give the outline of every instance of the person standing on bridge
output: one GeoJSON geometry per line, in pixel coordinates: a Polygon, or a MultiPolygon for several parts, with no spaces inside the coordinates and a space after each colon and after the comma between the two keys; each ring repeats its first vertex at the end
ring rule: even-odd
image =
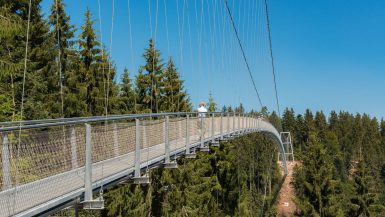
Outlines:
{"type": "Polygon", "coordinates": [[[198,117],[203,118],[205,117],[208,110],[205,108],[205,104],[202,100],[199,105],[198,112],[198,114],[199,112],[198,117]]]}
{"type": "Polygon", "coordinates": [[[205,127],[204,120],[206,116],[206,113],[209,111],[205,108],[205,104],[202,100],[199,104],[198,112],[198,116],[200,120],[199,119],[198,126],[199,130],[200,128],[200,135],[203,135],[203,139],[204,137],[205,131],[205,127]]]}

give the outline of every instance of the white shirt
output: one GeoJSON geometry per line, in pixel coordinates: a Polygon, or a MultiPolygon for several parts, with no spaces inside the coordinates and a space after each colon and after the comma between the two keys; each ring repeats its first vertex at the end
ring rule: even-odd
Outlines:
{"type": "Polygon", "coordinates": [[[198,113],[199,111],[198,117],[205,117],[205,113],[207,113],[207,109],[203,106],[202,106],[198,108],[198,113]]]}

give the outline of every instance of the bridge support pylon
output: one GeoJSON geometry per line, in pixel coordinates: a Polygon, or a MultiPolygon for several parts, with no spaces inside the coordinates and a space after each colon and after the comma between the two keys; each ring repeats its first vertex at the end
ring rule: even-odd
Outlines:
{"type": "Polygon", "coordinates": [[[280,134],[283,146],[284,146],[285,150],[285,156],[287,160],[290,160],[290,156],[293,163],[295,161],[293,148],[291,135],[290,132],[281,132],[280,134]]]}

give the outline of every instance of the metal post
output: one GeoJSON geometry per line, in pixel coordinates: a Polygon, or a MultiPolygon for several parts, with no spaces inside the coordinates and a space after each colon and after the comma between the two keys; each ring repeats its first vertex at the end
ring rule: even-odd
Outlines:
{"type": "Polygon", "coordinates": [[[214,118],[215,120],[215,113],[212,113],[212,131],[211,136],[212,138],[211,139],[213,144],[215,140],[215,125],[214,120],[215,122],[214,118]]]}
{"type": "Polygon", "coordinates": [[[83,209],[103,209],[104,207],[104,202],[102,194],[100,194],[99,198],[93,200],[93,194],[92,196],[93,191],[92,186],[92,136],[91,125],[86,123],[85,125],[86,129],[86,140],[85,161],[85,191],[84,196],[83,209]]]}
{"type": "MultiPolygon", "coordinates": [[[[134,176],[134,183],[137,184],[148,184],[150,183],[149,178],[148,176],[141,176],[140,166],[141,160],[141,130],[140,121],[137,117],[137,119],[135,119],[136,128],[135,141],[135,157],[134,176]]],[[[145,134],[144,137],[145,139],[145,134]]]]}
{"type": "Polygon", "coordinates": [[[202,114],[201,119],[201,136],[200,147],[200,151],[204,152],[208,152],[210,151],[209,147],[206,147],[204,143],[204,139],[205,129],[206,131],[205,127],[205,123],[203,119],[204,119],[202,114]]]}
{"type": "Polygon", "coordinates": [[[246,127],[245,131],[248,132],[249,128],[248,124],[250,123],[248,122],[249,120],[247,115],[246,114],[245,121],[245,129],[246,127]]]}
{"type": "Polygon", "coordinates": [[[233,124],[232,133],[234,136],[235,132],[235,124],[236,114],[234,111],[233,116],[232,120],[233,118],[233,124]]]}
{"type": "Polygon", "coordinates": [[[185,154],[186,158],[194,158],[196,157],[195,153],[191,153],[190,148],[190,134],[189,130],[190,126],[189,127],[190,122],[189,119],[189,115],[186,115],[186,137],[185,141],[186,149],[185,154]]]}
{"type": "Polygon", "coordinates": [[[223,140],[223,113],[221,113],[220,120],[220,139],[223,140]]]}
{"type": "Polygon", "coordinates": [[[141,155],[140,150],[141,152],[140,135],[141,135],[140,132],[141,128],[140,127],[140,121],[139,119],[135,119],[136,127],[136,135],[135,152],[135,172],[134,177],[136,178],[140,178],[140,167],[141,155]]]}
{"type": "Polygon", "coordinates": [[[203,114],[200,118],[200,123],[201,121],[200,125],[201,129],[200,135],[201,133],[200,138],[200,147],[201,149],[204,148],[204,144],[203,140],[204,134],[204,129],[203,114]]]}
{"type": "Polygon", "coordinates": [[[8,137],[6,133],[3,133],[3,137],[2,154],[2,168],[3,166],[2,173],[3,171],[2,178],[3,186],[2,190],[6,190],[12,188],[11,170],[9,158],[9,141],[8,137]]]}
{"type": "Polygon", "coordinates": [[[172,162],[171,163],[170,156],[170,149],[169,132],[169,116],[166,116],[165,119],[165,123],[164,127],[165,133],[165,158],[164,167],[166,168],[173,169],[177,168],[177,164],[176,161],[172,162]]]}
{"type": "Polygon", "coordinates": [[[113,126],[113,135],[114,151],[114,155],[115,157],[119,156],[119,147],[118,132],[117,125],[114,121],[113,126]]]}
{"type": "Polygon", "coordinates": [[[89,124],[85,124],[86,130],[86,142],[85,161],[85,193],[84,200],[87,201],[92,201],[92,153],[91,134],[91,125],[89,124]]]}
{"type": "Polygon", "coordinates": [[[189,141],[189,115],[186,115],[186,124],[185,141],[186,150],[185,151],[186,155],[189,155],[190,154],[189,141]]]}
{"type": "Polygon", "coordinates": [[[169,116],[166,116],[165,119],[164,128],[165,132],[164,136],[165,136],[165,164],[170,163],[170,152],[169,135],[169,116]]]}
{"type": "Polygon", "coordinates": [[[227,134],[231,133],[230,132],[230,114],[231,113],[227,112],[227,134]]]}
{"type": "Polygon", "coordinates": [[[72,127],[71,130],[71,135],[70,139],[71,147],[71,161],[72,169],[74,169],[78,167],[77,152],[77,147],[76,136],[76,132],[75,127],[72,127]]]}
{"type": "Polygon", "coordinates": [[[239,114],[238,119],[238,129],[237,127],[238,134],[240,134],[241,126],[240,127],[241,121],[241,114],[239,114]]]}

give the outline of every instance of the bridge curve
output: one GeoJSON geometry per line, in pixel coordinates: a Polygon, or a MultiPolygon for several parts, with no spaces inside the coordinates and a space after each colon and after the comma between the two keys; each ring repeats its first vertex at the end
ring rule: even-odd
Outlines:
{"type": "Polygon", "coordinates": [[[237,136],[255,132],[260,132],[269,135],[276,143],[283,159],[284,169],[287,175],[287,168],[284,147],[279,133],[272,124],[260,117],[234,113],[209,113],[203,118],[197,113],[164,113],[160,114],[118,115],[103,117],[77,118],[25,121],[19,126],[13,122],[0,123],[1,141],[2,147],[1,151],[0,216],[22,216],[47,215],[70,205],[84,201],[88,202],[92,201],[92,192],[114,185],[122,181],[132,178],[139,178],[144,171],[170,162],[179,156],[191,154],[196,150],[208,148],[209,144],[226,139],[231,139],[237,136]],[[17,139],[20,131],[20,143],[17,139]]]}

